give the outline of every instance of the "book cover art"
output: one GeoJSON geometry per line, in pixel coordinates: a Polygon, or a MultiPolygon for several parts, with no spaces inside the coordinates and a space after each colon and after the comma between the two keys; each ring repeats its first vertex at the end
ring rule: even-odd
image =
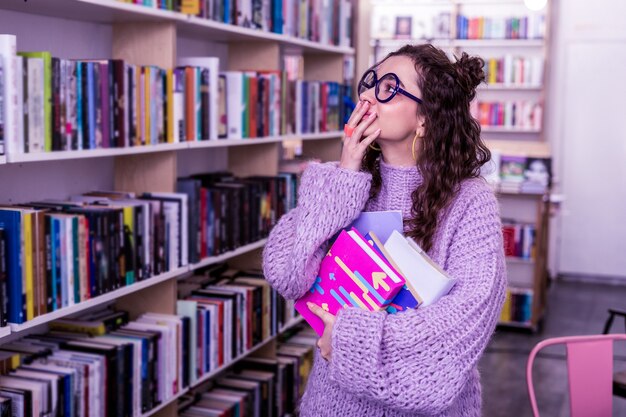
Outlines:
{"type": "Polygon", "coordinates": [[[342,231],[322,262],[319,273],[311,289],[295,303],[295,307],[319,335],[323,334],[324,326],[322,320],[312,313],[307,306],[307,302],[315,303],[326,311],[336,315],[341,308],[355,307],[370,311],[378,311],[385,308],[395,296],[404,284],[405,280],[392,266],[369,245],[365,239],[355,228],[349,231],[342,231]]]}
{"type": "Polygon", "coordinates": [[[522,182],[524,179],[524,172],[526,165],[526,158],[522,156],[501,155],[500,164],[500,174],[502,181],[518,182],[522,182]]]}
{"type": "MultiPolygon", "coordinates": [[[[409,282],[405,282],[405,283],[386,309],[391,314],[403,311],[412,308],[417,308],[423,302],[416,290],[411,285],[409,282]]],[[[396,271],[400,271],[400,269],[384,246],[381,241],[374,232],[370,232],[365,237],[368,243],[394,267],[396,271]]]]}
{"type": "Polygon", "coordinates": [[[398,232],[394,232],[384,245],[393,260],[398,266],[400,271],[404,276],[409,287],[416,291],[425,306],[432,304],[442,297],[449,293],[449,292],[457,281],[448,275],[442,268],[429,258],[427,254],[410,238],[405,237],[398,232]]]}

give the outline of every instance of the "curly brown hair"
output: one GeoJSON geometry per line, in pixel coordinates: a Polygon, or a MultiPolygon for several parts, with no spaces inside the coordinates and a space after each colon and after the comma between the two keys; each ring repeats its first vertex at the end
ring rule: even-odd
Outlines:
{"type": "MultiPolygon", "coordinates": [[[[389,54],[373,68],[392,56],[407,56],[413,61],[416,71],[416,82],[421,91],[423,103],[418,106],[418,115],[424,118],[424,135],[418,142],[416,165],[423,178],[423,182],[412,192],[412,219],[408,220],[409,224],[409,235],[421,244],[422,248],[427,251],[431,249],[440,214],[448,205],[458,191],[460,183],[465,179],[478,177],[483,164],[490,160],[492,154],[481,139],[479,122],[470,113],[470,102],[474,99],[477,86],[485,80],[484,61],[478,57],[471,57],[465,52],[452,63],[443,51],[429,44],[424,45],[407,45],[389,54]]],[[[371,197],[375,196],[380,190],[381,182],[379,159],[380,151],[369,148],[363,160],[363,169],[370,172],[373,177],[371,197]]]]}

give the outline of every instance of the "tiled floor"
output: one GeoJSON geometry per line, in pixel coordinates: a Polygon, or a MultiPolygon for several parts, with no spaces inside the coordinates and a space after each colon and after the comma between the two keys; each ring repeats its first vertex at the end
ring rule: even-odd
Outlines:
{"type": "MultiPolygon", "coordinates": [[[[532,417],[526,386],[525,372],[528,355],[537,342],[546,338],[571,335],[598,334],[602,332],[607,315],[607,307],[626,308],[626,286],[620,286],[558,281],[549,289],[548,302],[548,310],[543,331],[533,335],[506,330],[498,329],[480,363],[483,391],[483,417],[532,417]]],[[[536,360],[534,370],[535,389],[540,410],[542,417],[569,417],[569,409],[567,391],[567,375],[564,349],[551,349],[536,360]]],[[[626,370],[626,347],[622,343],[615,351],[615,369],[626,370]]],[[[614,397],[614,416],[626,416],[626,399],[614,397]]],[[[616,318],[612,331],[617,332],[624,331],[624,321],[616,318]]]]}

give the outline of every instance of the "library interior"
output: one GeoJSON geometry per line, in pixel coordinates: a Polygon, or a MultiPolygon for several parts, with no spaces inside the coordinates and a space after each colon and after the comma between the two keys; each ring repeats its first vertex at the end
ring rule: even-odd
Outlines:
{"type": "Polygon", "coordinates": [[[626,95],[626,2],[617,0],[259,0],[0,0],[0,417],[115,416],[129,417],[454,416],[626,416],[626,221],[626,151],[623,99],[626,95]]]}

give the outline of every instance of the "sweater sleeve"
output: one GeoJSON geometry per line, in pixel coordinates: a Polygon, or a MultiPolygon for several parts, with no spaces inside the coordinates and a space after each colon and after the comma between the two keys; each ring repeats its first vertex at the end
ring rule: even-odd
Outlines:
{"type": "Polygon", "coordinates": [[[310,165],[303,174],[300,185],[297,206],[281,218],[271,232],[263,253],[263,267],[266,280],[282,295],[288,299],[297,299],[311,287],[318,272],[320,264],[327,250],[327,240],[344,227],[350,224],[362,211],[369,197],[372,176],[368,173],[352,171],[337,167],[336,163],[315,164],[310,165]]]}
{"type": "Polygon", "coordinates": [[[449,294],[432,305],[391,315],[384,312],[370,312],[353,308],[343,309],[338,314],[332,337],[332,357],[330,363],[330,378],[346,391],[399,411],[422,415],[437,415],[447,410],[462,391],[471,372],[476,365],[494,330],[504,300],[506,277],[498,204],[493,193],[485,191],[471,197],[457,218],[458,225],[452,233],[445,270],[458,281],[449,294]]]}

